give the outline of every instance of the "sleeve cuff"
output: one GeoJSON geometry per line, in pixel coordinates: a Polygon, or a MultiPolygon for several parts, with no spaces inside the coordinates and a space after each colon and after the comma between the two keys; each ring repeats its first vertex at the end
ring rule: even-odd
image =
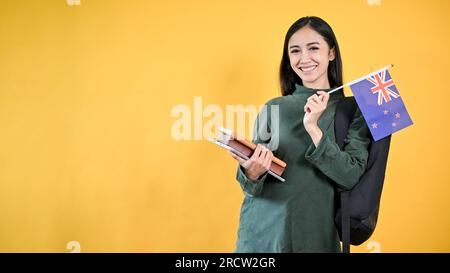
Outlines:
{"type": "Polygon", "coordinates": [[[240,175],[244,178],[245,182],[256,183],[262,182],[266,177],[268,173],[269,172],[266,172],[260,176],[257,180],[252,180],[248,178],[245,174],[245,172],[244,168],[240,165],[239,164],[239,169],[240,175]]]}
{"type": "Polygon", "coordinates": [[[262,191],[264,181],[268,173],[268,171],[256,180],[251,180],[246,177],[243,167],[239,165],[237,175],[237,179],[240,183],[241,186],[244,192],[247,196],[253,197],[260,194],[262,191]]]}
{"type": "Polygon", "coordinates": [[[324,154],[327,146],[329,145],[330,141],[327,135],[323,134],[323,135],[317,147],[316,147],[314,143],[311,143],[311,144],[306,151],[305,156],[305,158],[309,161],[313,163],[318,161],[323,154],[324,154]]]}

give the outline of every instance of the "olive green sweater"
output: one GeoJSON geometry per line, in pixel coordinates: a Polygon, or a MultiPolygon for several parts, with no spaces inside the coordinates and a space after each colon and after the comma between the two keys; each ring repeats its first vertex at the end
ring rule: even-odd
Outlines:
{"type": "Polygon", "coordinates": [[[334,223],[335,209],[334,182],[347,189],[352,188],[359,180],[366,168],[368,155],[367,149],[370,142],[370,133],[360,110],[356,111],[344,143],[342,152],[335,141],[334,126],[334,118],[337,102],[344,96],[339,92],[332,93],[326,109],[317,122],[323,134],[317,148],[303,126],[304,109],[307,99],[317,91],[296,84],[296,90],[290,95],[275,98],[266,103],[269,110],[272,105],[279,105],[279,126],[272,126],[272,118],[270,114],[265,121],[271,136],[279,135],[278,145],[273,146],[274,138],[263,141],[258,132],[264,127],[255,125],[253,140],[257,143],[262,143],[269,147],[277,147],[272,153],[288,164],[283,175],[286,181],[284,183],[277,180],[270,175],[265,174],[256,181],[250,181],[245,175],[241,166],[238,166],[237,179],[245,195],[241,208],[237,242],[235,252],[340,252],[340,247],[338,233],[334,223]]]}

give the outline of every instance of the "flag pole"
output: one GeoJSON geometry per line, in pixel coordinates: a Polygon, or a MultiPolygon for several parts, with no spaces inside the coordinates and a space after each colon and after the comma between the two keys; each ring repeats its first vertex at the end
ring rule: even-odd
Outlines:
{"type": "Polygon", "coordinates": [[[343,88],[347,86],[351,85],[360,81],[368,77],[385,70],[390,68],[394,66],[395,65],[391,64],[374,72],[359,78],[343,85],[332,90],[327,93],[330,94],[343,88]]]}

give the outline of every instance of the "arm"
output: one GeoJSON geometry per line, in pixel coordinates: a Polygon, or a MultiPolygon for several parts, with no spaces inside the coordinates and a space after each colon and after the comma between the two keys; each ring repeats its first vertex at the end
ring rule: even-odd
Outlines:
{"type": "Polygon", "coordinates": [[[358,107],[349,128],[347,136],[344,141],[344,149],[341,151],[337,144],[324,134],[315,132],[311,134],[314,143],[306,150],[305,158],[344,189],[350,189],[354,187],[364,172],[367,166],[368,152],[368,146],[370,143],[370,132],[366,124],[363,115],[358,107]],[[315,134],[322,135],[320,138],[315,134]]]}
{"type": "Polygon", "coordinates": [[[253,137],[253,142],[258,144],[253,154],[249,160],[244,160],[230,152],[230,153],[239,163],[236,178],[245,194],[252,197],[261,194],[264,182],[268,174],[268,171],[270,167],[273,155],[269,149],[262,145],[270,142],[270,117],[268,114],[268,106],[266,105],[256,119],[254,124],[253,137]]]}
{"type": "Polygon", "coordinates": [[[236,178],[245,194],[251,197],[257,196],[257,195],[261,194],[263,188],[263,184],[268,174],[268,172],[266,172],[259,177],[258,179],[254,180],[249,179],[245,173],[245,170],[239,163],[236,178]]]}
{"type": "Polygon", "coordinates": [[[318,127],[311,128],[308,132],[316,148],[318,146],[323,136],[323,134],[320,128],[317,126],[318,127]]]}

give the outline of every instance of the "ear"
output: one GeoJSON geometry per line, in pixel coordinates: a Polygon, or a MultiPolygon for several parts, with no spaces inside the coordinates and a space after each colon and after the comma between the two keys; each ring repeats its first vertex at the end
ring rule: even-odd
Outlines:
{"type": "Polygon", "coordinates": [[[329,61],[333,61],[335,58],[335,47],[334,47],[330,49],[329,52],[329,61]]]}

